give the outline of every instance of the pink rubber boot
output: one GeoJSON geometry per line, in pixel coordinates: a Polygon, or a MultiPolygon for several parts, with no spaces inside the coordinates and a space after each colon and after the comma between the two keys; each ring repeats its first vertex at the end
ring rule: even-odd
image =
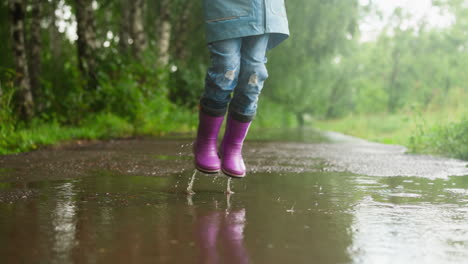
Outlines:
{"type": "Polygon", "coordinates": [[[198,128],[197,137],[194,144],[195,168],[202,172],[210,174],[219,172],[221,167],[221,162],[217,153],[217,140],[219,131],[225,116],[215,117],[211,116],[204,113],[200,110],[199,117],[199,124],[198,128]]]}
{"type": "Polygon", "coordinates": [[[237,178],[241,178],[245,176],[246,168],[242,156],[242,148],[244,140],[248,132],[249,127],[252,122],[241,122],[236,120],[229,116],[228,117],[224,137],[220,147],[221,164],[221,168],[224,174],[231,177],[237,178]]]}

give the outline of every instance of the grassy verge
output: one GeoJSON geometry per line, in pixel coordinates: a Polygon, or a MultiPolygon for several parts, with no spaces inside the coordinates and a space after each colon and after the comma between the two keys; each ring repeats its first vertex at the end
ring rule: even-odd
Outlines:
{"type": "MultiPolygon", "coordinates": [[[[65,126],[58,123],[35,120],[27,126],[8,126],[6,121],[0,125],[0,154],[8,154],[29,151],[40,147],[78,139],[93,140],[98,139],[121,138],[142,135],[160,136],[172,132],[187,132],[194,131],[198,120],[196,111],[177,107],[172,104],[167,103],[163,105],[164,101],[160,100],[154,105],[149,104],[141,107],[131,120],[109,112],[104,112],[92,115],[80,122],[80,126],[65,126]],[[162,111],[161,104],[165,107],[162,111]]],[[[408,146],[410,152],[435,154],[468,160],[468,113],[464,108],[462,103],[456,107],[426,111],[409,111],[392,114],[352,115],[336,120],[322,120],[314,121],[312,125],[321,129],[335,131],[378,142],[389,144],[396,144],[408,146]]],[[[287,128],[297,126],[294,116],[283,108],[265,99],[260,106],[261,108],[253,125],[253,129],[259,129],[277,127],[287,128]]],[[[4,116],[9,117],[7,112],[4,116]]]]}
{"type": "MultiPolygon", "coordinates": [[[[190,132],[195,130],[198,119],[196,110],[176,106],[162,99],[138,105],[136,112],[132,118],[126,118],[111,112],[104,112],[91,115],[81,121],[80,125],[66,126],[57,122],[45,121],[39,119],[33,120],[29,125],[11,125],[15,123],[13,118],[8,122],[0,123],[0,154],[10,154],[34,150],[44,146],[56,144],[72,140],[94,140],[116,138],[123,138],[135,136],[159,136],[173,132],[190,132]]],[[[280,107],[272,103],[265,101],[252,129],[275,127],[290,127],[294,125],[294,119],[292,115],[283,111],[280,107]]],[[[5,120],[13,115],[9,112],[3,115],[5,120]]]]}
{"type": "Polygon", "coordinates": [[[99,139],[122,138],[140,135],[149,135],[160,136],[172,131],[187,132],[193,129],[196,119],[194,114],[187,112],[177,112],[163,116],[157,116],[141,119],[137,122],[130,122],[118,116],[108,113],[101,113],[86,119],[78,126],[67,126],[61,125],[55,122],[47,122],[35,121],[26,127],[15,129],[0,128],[0,154],[10,154],[34,150],[40,147],[78,139],[92,140],[99,139]]]}
{"type": "Polygon", "coordinates": [[[313,124],[321,129],[336,131],[370,140],[387,144],[395,144],[407,146],[410,152],[417,153],[424,153],[440,155],[468,160],[468,114],[464,108],[456,108],[442,109],[424,112],[414,111],[403,112],[392,114],[353,115],[337,120],[331,120],[317,121],[313,124]]]}

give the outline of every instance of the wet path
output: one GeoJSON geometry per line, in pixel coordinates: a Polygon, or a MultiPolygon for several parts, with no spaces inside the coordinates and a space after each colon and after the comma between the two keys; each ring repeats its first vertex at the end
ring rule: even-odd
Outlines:
{"type": "Polygon", "coordinates": [[[247,179],[233,182],[233,195],[225,195],[227,181],[224,176],[196,175],[193,195],[184,194],[192,173],[189,140],[178,139],[164,140],[145,139],[102,142],[68,146],[12,156],[0,156],[0,263],[410,263],[468,263],[468,170],[466,162],[425,156],[405,155],[401,147],[380,145],[333,134],[327,135],[335,142],[322,142],[323,138],[308,131],[306,135],[289,132],[290,140],[258,141],[254,135],[245,152],[250,170],[247,179]]]}

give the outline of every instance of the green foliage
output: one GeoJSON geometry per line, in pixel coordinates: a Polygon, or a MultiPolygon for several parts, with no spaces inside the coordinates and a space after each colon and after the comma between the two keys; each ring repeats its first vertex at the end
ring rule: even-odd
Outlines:
{"type": "Polygon", "coordinates": [[[407,146],[410,152],[415,153],[426,153],[446,156],[468,160],[468,121],[467,123],[468,112],[463,106],[462,97],[457,100],[451,98],[452,106],[448,108],[425,110],[421,107],[414,106],[406,111],[401,111],[397,113],[357,114],[334,120],[316,120],[313,124],[321,129],[336,131],[362,138],[387,144],[397,144],[407,146]]]}
{"type": "Polygon", "coordinates": [[[189,131],[194,129],[196,120],[194,111],[177,105],[170,101],[168,95],[170,74],[168,69],[151,67],[151,57],[149,54],[146,59],[139,62],[131,61],[122,57],[118,57],[101,64],[99,74],[99,88],[93,92],[85,91],[80,84],[78,70],[73,67],[66,68],[57,72],[70,76],[68,81],[63,79],[62,83],[69,84],[68,90],[45,81],[43,93],[41,99],[44,106],[42,114],[27,124],[17,119],[13,112],[11,101],[14,90],[12,79],[12,71],[6,70],[2,72],[2,83],[8,84],[2,86],[2,90],[0,114],[1,119],[0,128],[0,154],[5,154],[32,150],[42,146],[74,139],[100,139],[131,136],[136,135],[159,135],[175,131],[189,131]],[[59,91],[61,88],[67,92],[59,91]]]}
{"type": "Polygon", "coordinates": [[[273,102],[266,97],[260,99],[257,114],[255,118],[255,122],[252,123],[252,128],[259,130],[263,128],[267,129],[268,128],[284,128],[295,127],[298,125],[297,122],[296,117],[293,112],[288,109],[283,105],[273,102]]]}
{"type": "Polygon", "coordinates": [[[317,116],[334,115],[341,111],[336,106],[346,95],[346,86],[348,71],[337,65],[336,59],[348,53],[353,41],[353,36],[357,31],[358,7],[357,1],[350,1],[336,0],[332,1],[308,0],[304,0],[297,2],[287,2],[288,17],[290,24],[291,38],[271,52],[268,68],[270,77],[266,85],[265,96],[274,101],[285,106],[298,117],[299,124],[303,114],[312,114],[317,116]]]}
{"type": "Polygon", "coordinates": [[[15,74],[15,71],[8,69],[0,69],[0,107],[0,131],[10,131],[14,129],[15,120],[15,116],[14,109],[12,101],[16,90],[13,84],[13,78],[15,74]]]}
{"type": "Polygon", "coordinates": [[[141,134],[150,135],[160,135],[174,131],[188,131],[194,128],[193,122],[197,119],[191,114],[184,111],[178,111],[171,108],[171,113],[166,112],[166,114],[154,116],[149,113],[143,113],[140,115],[144,116],[143,123],[138,126],[129,122],[123,118],[111,113],[102,112],[91,116],[83,120],[81,126],[66,126],[56,122],[45,122],[42,120],[36,119],[26,126],[21,125],[14,129],[7,130],[0,126],[0,154],[8,154],[33,150],[43,146],[76,139],[85,139],[89,140],[128,137],[141,134]]]}
{"type": "Polygon", "coordinates": [[[87,128],[87,132],[86,137],[90,139],[106,138],[127,137],[133,135],[134,127],[127,121],[123,118],[111,113],[106,113],[104,112],[91,117],[83,122],[83,124],[79,127],[87,128]]]}
{"type": "Polygon", "coordinates": [[[411,151],[420,153],[422,152],[427,153],[431,153],[468,160],[468,119],[466,116],[464,119],[458,122],[451,122],[447,124],[439,125],[435,125],[431,127],[419,127],[418,132],[410,138],[410,142],[409,146],[411,151]]]}
{"type": "Polygon", "coordinates": [[[321,129],[335,131],[350,135],[357,137],[364,138],[369,140],[387,144],[394,144],[407,145],[408,138],[412,135],[413,126],[413,121],[411,117],[413,114],[400,113],[398,114],[353,114],[339,119],[331,120],[315,120],[312,124],[321,129]]]}
{"type": "Polygon", "coordinates": [[[48,145],[73,139],[102,139],[116,137],[123,137],[131,135],[133,130],[132,126],[122,119],[116,116],[109,114],[100,114],[82,122],[84,126],[76,127],[70,127],[61,125],[56,122],[49,122],[45,123],[41,120],[36,119],[26,126],[21,125],[13,131],[1,135],[0,140],[0,154],[5,154],[28,151],[36,149],[41,146],[48,145]]]}
{"type": "Polygon", "coordinates": [[[77,124],[83,118],[90,107],[92,95],[86,93],[83,87],[77,63],[76,52],[74,45],[65,39],[59,39],[59,43],[54,43],[60,47],[53,47],[50,39],[45,38],[42,56],[41,90],[34,99],[37,106],[37,117],[46,121],[50,121],[55,120],[63,123],[72,124],[77,124]],[[49,46],[50,49],[44,48],[49,46]]]}
{"type": "Polygon", "coordinates": [[[194,65],[187,65],[180,63],[178,68],[176,65],[173,66],[175,71],[171,73],[169,94],[169,98],[175,103],[179,105],[191,108],[195,107],[198,103],[202,92],[203,92],[206,69],[206,65],[201,63],[194,65]]]}

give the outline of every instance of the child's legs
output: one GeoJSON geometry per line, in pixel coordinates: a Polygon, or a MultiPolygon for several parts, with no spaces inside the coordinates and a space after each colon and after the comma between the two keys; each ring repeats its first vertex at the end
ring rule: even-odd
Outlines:
{"type": "Polygon", "coordinates": [[[241,38],[237,38],[213,42],[208,44],[208,48],[210,52],[211,61],[211,65],[208,70],[205,80],[205,90],[200,101],[200,105],[203,112],[213,116],[223,116],[226,112],[228,104],[231,98],[231,94],[238,82],[241,53],[241,46],[242,42],[241,38]]]}
{"type": "Polygon", "coordinates": [[[242,40],[240,70],[237,86],[234,91],[234,95],[229,107],[230,112],[234,119],[245,122],[252,120],[256,113],[258,98],[263,87],[264,82],[268,77],[268,73],[265,64],[267,61],[266,54],[266,50],[269,38],[268,34],[245,37],[242,40]]]}

